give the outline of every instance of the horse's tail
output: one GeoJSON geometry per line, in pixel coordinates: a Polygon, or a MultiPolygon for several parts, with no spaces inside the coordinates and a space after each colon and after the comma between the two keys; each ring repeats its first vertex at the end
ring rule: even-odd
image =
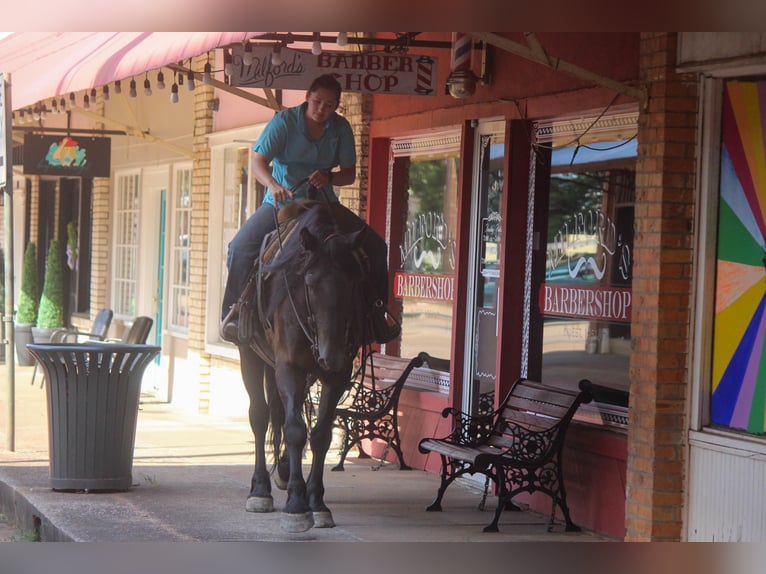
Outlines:
{"type": "Polygon", "coordinates": [[[270,473],[273,474],[280,460],[284,458],[285,449],[283,443],[284,407],[278,392],[275,379],[273,375],[265,377],[266,398],[269,410],[269,441],[272,446],[272,453],[273,459],[270,473]]]}

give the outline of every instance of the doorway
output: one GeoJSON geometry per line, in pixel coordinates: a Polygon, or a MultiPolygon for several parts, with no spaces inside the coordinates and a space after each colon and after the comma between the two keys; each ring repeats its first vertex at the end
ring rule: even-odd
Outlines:
{"type": "Polygon", "coordinates": [[[466,313],[467,335],[465,342],[465,364],[463,377],[466,384],[463,391],[462,408],[465,412],[476,413],[480,405],[495,390],[498,325],[498,313],[500,274],[500,255],[503,251],[502,217],[501,212],[504,183],[505,145],[505,123],[501,121],[479,122],[476,133],[471,213],[470,252],[468,272],[468,292],[466,313]]]}

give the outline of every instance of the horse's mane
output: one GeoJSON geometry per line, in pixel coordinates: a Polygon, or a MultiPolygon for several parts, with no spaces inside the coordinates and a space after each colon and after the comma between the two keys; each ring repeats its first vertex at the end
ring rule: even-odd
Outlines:
{"type": "Polygon", "coordinates": [[[283,238],[278,255],[270,262],[263,266],[263,271],[268,272],[280,271],[288,267],[294,270],[296,265],[306,264],[305,255],[299,238],[301,230],[306,229],[314,236],[322,240],[332,233],[336,232],[337,226],[328,204],[317,202],[309,206],[303,210],[296,210],[294,217],[298,219],[295,229],[291,232],[288,238],[283,238]]]}

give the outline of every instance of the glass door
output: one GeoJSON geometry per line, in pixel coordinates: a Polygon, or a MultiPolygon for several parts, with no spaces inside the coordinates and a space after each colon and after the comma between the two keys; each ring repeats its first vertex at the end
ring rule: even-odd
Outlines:
{"type": "Polygon", "coordinates": [[[480,408],[485,408],[488,401],[491,407],[495,387],[498,326],[497,319],[500,271],[500,255],[503,250],[502,220],[501,211],[504,176],[505,153],[504,132],[505,125],[503,121],[481,122],[477,128],[474,164],[471,237],[470,242],[471,254],[469,262],[468,283],[467,332],[465,352],[466,357],[464,379],[468,384],[464,386],[463,411],[474,413],[480,408]]]}

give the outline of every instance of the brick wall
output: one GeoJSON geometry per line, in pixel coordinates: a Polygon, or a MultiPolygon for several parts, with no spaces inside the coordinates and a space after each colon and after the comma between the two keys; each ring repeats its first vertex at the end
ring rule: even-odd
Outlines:
{"type": "Polygon", "coordinates": [[[368,189],[368,181],[367,177],[369,150],[369,122],[372,98],[368,95],[359,93],[346,93],[342,95],[343,103],[343,114],[351,124],[355,135],[357,158],[357,179],[353,185],[338,188],[339,198],[344,205],[364,219],[366,219],[368,189]]]}
{"type": "Polygon", "coordinates": [[[675,73],[676,33],[641,33],[641,79],[648,91],[648,101],[640,110],[636,183],[632,342],[630,370],[631,421],[629,430],[626,505],[626,541],[676,541],[681,539],[683,520],[685,456],[689,378],[687,359],[691,344],[689,303],[692,283],[693,229],[698,84],[695,76],[675,73]]]}

